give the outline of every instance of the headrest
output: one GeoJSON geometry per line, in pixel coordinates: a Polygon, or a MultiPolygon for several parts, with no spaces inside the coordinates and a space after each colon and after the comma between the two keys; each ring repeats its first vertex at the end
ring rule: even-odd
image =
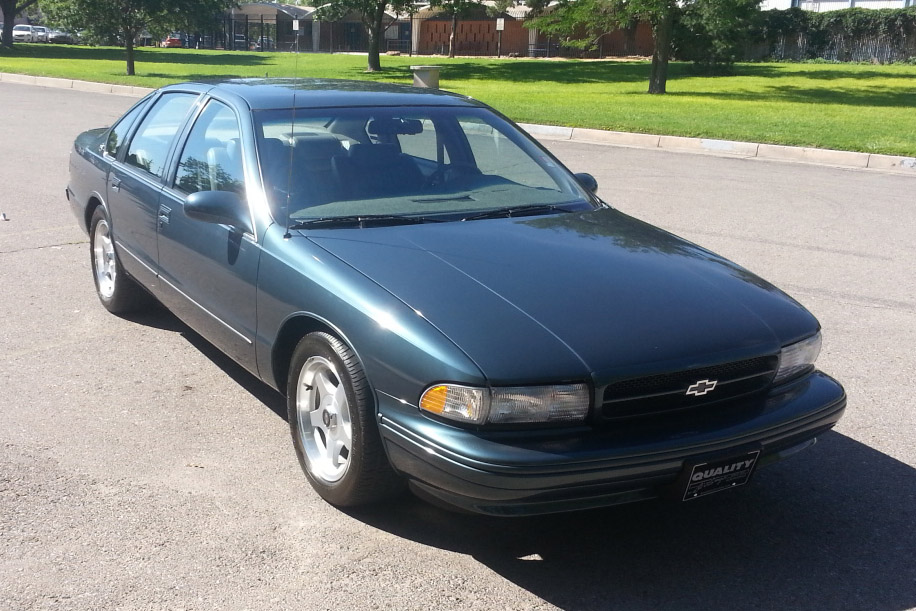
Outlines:
{"type": "Polygon", "coordinates": [[[276,138],[266,138],[261,141],[261,151],[265,159],[269,162],[275,162],[283,156],[289,157],[290,151],[289,147],[281,140],[276,138]]]}
{"type": "Polygon", "coordinates": [[[359,166],[379,165],[389,165],[397,160],[400,154],[399,147],[394,144],[355,144],[351,146],[348,152],[348,156],[359,166]]]}
{"type": "Polygon", "coordinates": [[[307,135],[296,136],[293,140],[294,152],[295,159],[308,160],[328,160],[335,155],[342,153],[343,149],[341,142],[335,137],[331,135],[321,134],[311,134],[307,135]]]}

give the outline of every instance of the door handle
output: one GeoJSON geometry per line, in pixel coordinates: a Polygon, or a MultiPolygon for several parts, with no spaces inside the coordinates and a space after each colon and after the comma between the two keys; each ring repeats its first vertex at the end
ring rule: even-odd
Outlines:
{"type": "Polygon", "coordinates": [[[165,225],[169,224],[170,220],[170,215],[171,209],[165,206],[160,206],[158,214],[158,221],[160,229],[165,225]]]}
{"type": "Polygon", "coordinates": [[[113,177],[111,181],[111,188],[116,192],[120,190],[121,180],[115,177],[113,177]]]}

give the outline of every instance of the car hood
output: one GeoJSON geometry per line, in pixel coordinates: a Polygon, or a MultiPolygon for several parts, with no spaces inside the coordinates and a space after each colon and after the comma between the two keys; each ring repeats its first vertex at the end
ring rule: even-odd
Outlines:
{"type": "Polygon", "coordinates": [[[596,383],[658,371],[672,371],[778,352],[780,346],[816,332],[818,321],[791,298],[746,270],[702,248],[614,210],[605,210],[534,217],[362,229],[309,232],[308,238],[387,290],[429,321],[474,360],[493,385],[573,380],[591,376],[596,383]]]}

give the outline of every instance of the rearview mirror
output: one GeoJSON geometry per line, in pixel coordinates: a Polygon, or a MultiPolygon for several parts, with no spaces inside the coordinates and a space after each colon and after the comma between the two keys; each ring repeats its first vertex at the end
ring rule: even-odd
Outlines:
{"type": "Polygon", "coordinates": [[[229,225],[248,232],[252,231],[251,223],[248,208],[237,193],[230,191],[199,191],[188,196],[184,206],[184,212],[188,217],[205,222],[229,225]]]}
{"type": "Polygon", "coordinates": [[[574,175],[578,183],[583,187],[592,193],[596,193],[598,189],[598,184],[596,179],[591,174],[587,173],[576,173],[574,175]]]}
{"type": "Polygon", "coordinates": [[[367,127],[367,132],[371,135],[381,136],[382,135],[416,135],[422,133],[423,129],[422,121],[416,119],[386,118],[369,120],[367,127]]]}

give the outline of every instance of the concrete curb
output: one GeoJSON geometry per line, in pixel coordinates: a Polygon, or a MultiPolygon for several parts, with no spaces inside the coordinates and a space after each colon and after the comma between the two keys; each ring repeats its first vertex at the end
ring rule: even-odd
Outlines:
{"type": "Polygon", "coordinates": [[[892,171],[916,176],[916,158],[805,147],[795,147],[736,141],[645,134],[550,126],[520,123],[521,127],[534,137],[545,140],[564,140],[629,147],[667,150],[726,156],[795,162],[838,167],[892,171]]]}
{"type": "MultiPolygon", "coordinates": [[[[583,128],[576,128],[520,123],[521,127],[534,137],[546,140],[562,140],[638,148],[659,149],[706,154],[796,162],[839,167],[892,171],[916,176],[916,158],[804,147],[796,147],[745,142],[609,131],[583,128]]],[[[151,88],[7,73],[0,72],[0,81],[47,87],[129,96],[139,98],[151,92],[151,88]]]]}
{"type": "Polygon", "coordinates": [[[88,92],[99,93],[105,93],[140,98],[154,90],[150,88],[94,82],[47,77],[16,74],[0,72],[0,82],[7,82],[63,89],[71,89],[88,92]]]}

